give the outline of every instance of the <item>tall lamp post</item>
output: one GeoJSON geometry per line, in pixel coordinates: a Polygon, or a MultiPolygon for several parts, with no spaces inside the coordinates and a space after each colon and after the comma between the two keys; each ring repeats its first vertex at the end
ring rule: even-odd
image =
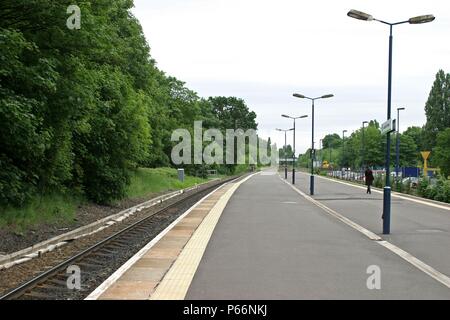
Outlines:
{"type": "MultiPolygon", "coordinates": [[[[436,18],[432,15],[426,15],[410,18],[409,20],[391,23],[376,19],[373,16],[366,13],[355,10],[350,10],[347,15],[352,18],[365,21],[377,21],[387,25],[390,27],[389,46],[389,57],[388,80],[388,91],[387,114],[387,120],[391,121],[391,104],[392,82],[392,59],[393,37],[393,26],[407,23],[412,24],[421,24],[431,22],[436,18]]],[[[390,149],[391,145],[390,132],[387,133],[386,158],[386,185],[384,189],[383,206],[383,234],[390,234],[391,206],[391,193],[390,170],[390,149]]]]}
{"type": "Polygon", "coordinates": [[[297,98],[303,99],[307,99],[312,101],[312,136],[311,157],[311,167],[310,188],[310,194],[314,196],[314,153],[315,155],[314,148],[314,135],[315,113],[314,111],[315,101],[321,99],[325,99],[334,97],[334,95],[330,94],[315,98],[312,98],[296,93],[292,95],[297,98]]]}
{"type": "Polygon", "coordinates": [[[276,129],[277,131],[284,132],[285,136],[284,152],[285,164],[285,179],[287,180],[288,167],[287,166],[287,132],[292,131],[295,129],[293,128],[285,130],[283,129],[276,129]]]}
{"type": "Polygon", "coordinates": [[[365,125],[369,123],[368,121],[363,121],[362,126],[362,147],[361,164],[361,168],[362,166],[361,173],[361,178],[364,182],[363,172],[364,174],[365,162],[365,125]]]}
{"type": "Polygon", "coordinates": [[[295,169],[296,147],[296,134],[295,132],[296,128],[296,120],[299,119],[307,118],[308,116],[309,115],[305,115],[298,117],[293,117],[286,115],[282,115],[282,117],[286,118],[293,119],[294,123],[293,132],[293,169],[292,184],[295,184],[295,169]]]}
{"type": "Polygon", "coordinates": [[[323,139],[320,139],[319,144],[320,155],[319,160],[321,164],[322,167],[323,163],[323,139]]]}
{"type": "MultiPolygon", "coordinates": [[[[344,167],[345,163],[345,133],[349,132],[347,131],[349,130],[343,130],[342,137],[342,168],[344,167]]],[[[345,171],[346,173],[346,170],[345,171]]]]}
{"type": "Polygon", "coordinates": [[[332,149],[331,140],[330,140],[328,145],[329,149],[329,153],[330,157],[329,155],[330,161],[329,161],[330,163],[330,167],[332,163],[332,149]]]}
{"type": "Polygon", "coordinates": [[[396,180],[398,181],[399,176],[399,172],[400,148],[400,111],[406,110],[406,108],[397,108],[397,128],[396,147],[396,180]]]}

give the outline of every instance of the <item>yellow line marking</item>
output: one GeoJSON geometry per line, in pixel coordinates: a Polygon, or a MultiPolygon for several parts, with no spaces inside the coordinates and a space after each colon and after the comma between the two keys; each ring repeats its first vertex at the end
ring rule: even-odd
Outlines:
{"type": "Polygon", "coordinates": [[[204,219],[182,251],[177,259],[158,286],[153,294],[151,295],[150,300],[183,300],[185,297],[211,237],[222,213],[231,197],[238,188],[242,184],[254,176],[260,173],[256,173],[236,183],[222,196],[204,219]]]}
{"type": "Polygon", "coordinates": [[[97,288],[87,297],[86,296],[85,300],[97,300],[113,285],[140,259],[153,247],[171,230],[191,212],[195,209],[206,199],[217,191],[221,189],[229,183],[227,183],[220,186],[205,196],[185,212],[173,222],[165,229],[159,234],[143,248],[131,258],[115,272],[97,288]]]}

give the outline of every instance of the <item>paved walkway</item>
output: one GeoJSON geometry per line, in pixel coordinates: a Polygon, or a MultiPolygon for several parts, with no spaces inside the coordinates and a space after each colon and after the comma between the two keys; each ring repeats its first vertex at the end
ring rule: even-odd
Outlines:
{"type": "MultiPolygon", "coordinates": [[[[435,202],[423,201],[418,202],[393,196],[392,201],[391,235],[382,237],[385,239],[412,254],[416,257],[443,273],[450,276],[450,205],[442,204],[435,208],[435,202]]],[[[382,235],[382,220],[383,194],[376,190],[370,195],[366,195],[366,191],[359,186],[354,186],[337,182],[316,176],[315,199],[332,209],[364,227],[378,234],[382,235]]],[[[309,174],[299,173],[296,176],[297,182],[296,187],[309,195],[309,174]]]]}
{"type": "MultiPolygon", "coordinates": [[[[180,262],[180,255],[186,248],[201,224],[203,224],[222,197],[234,186],[231,183],[224,186],[207,196],[175,221],[157,237],[149,243],[111,276],[86,299],[91,300],[145,300],[150,298],[154,293],[156,288],[161,285],[161,280],[172,270],[175,263],[180,262]]],[[[194,250],[190,252],[190,256],[202,255],[203,251],[199,250],[194,250]]],[[[184,294],[183,292],[180,294],[175,290],[184,288],[176,288],[169,294],[173,294],[175,298],[184,294]]],[[[185,270],[191,269],[195,273],[195,269],[186,266],[185,270]]]]}
{"type": "MultiPolygon", "coordinates": [[[[389,250],[333,217],[311,202],[302,197],[276,175],[264,173],[252,178],[240,186],[228,203],[216,227],[187,293],[186,299],[450,299],[450,289],[415,267],[389,250]],[[381,290],[371,290],[367,289],[367,269],[371,266],[378,266],[381,271],[381,290]]],[[[426,252],[435,242],[437,252],[429,256],[432,266],[449,273],[447,235],[441,235],[436,232],[419,232],[421,228],[447,228],[450,223],[450,217],[427,207],[436,226],[418,223],[418,216],[424,219],[423,207],[416,210],[410,203],[395,200],[394,214],[405,205],[405,214],[394,216],[393,229],[397,231],[401,219],[409,223],[401,232],[410,240],[402,242],[401,238],[392,237],[399,245],[408,244],[404,250],[413,248],[418,252],[426,252]],[[428,244],[422,246],[421,239],[428,244]]],[[[360,223],[366,224],[375,233],[380,226],[380,195],[375,194],[370,199],[360,190],[324,181],[317,181],[318,199],[360,223]]],[[[298,187],[306,192],[308,188],[307,175],[298,174],[298,187]]]]}

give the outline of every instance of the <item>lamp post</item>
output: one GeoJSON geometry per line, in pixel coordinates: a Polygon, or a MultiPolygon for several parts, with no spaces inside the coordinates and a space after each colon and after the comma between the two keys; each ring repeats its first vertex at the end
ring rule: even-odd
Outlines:
{"type": "Polygon", "coordinates": [[[320,97],[314,98],[312,98],[296,93],[292,95],[297,98],[303,99],[307,99],[312,101],[312,136],[311,157],[311,167],[310,188],[310,194],[314,196],[314,157],[313,155],[315,154],[314,149],[314,135],[315,113],[314,111],[315,101],[321,99],[325,99],[334,97],[334,95],[332,94],[324,95],[320,97]]]}
{"type": "Polygon", "coordinates": [[[285,179],[287,180],[288,167],[287,166],[287,132],[292,131],[295,129],[293,128],[285,130],[283,129],[276,129],[277,131],[284,132],[285,136],[284,152],[285,162],[285,179]]]}
{"type": "MultiPolygon", "coordinates": [[[[349,132],[347,131],[349,130],[343,130],[342,137],[342,168],[344,167],[345,163],[345,133],[349,132]]],[[[342,173],[342,170],[341,171],[342,173]]]]}
{"type": "Polygon", "coordinates": [[[364,181],[363,175],[365,166],[366,166],[365,163],[365,125],[369,123],[368,121],[363,121],[362,126],[362,147],[361,164],[361,168],[362,166],[361,173],[361,179],[364,181]]]}
{"type": "Polygon", "coordinates": [[[320,155],[319,160],[321,164],[322,167],[323,163],[323,139],[320,139],[319,144],[320,155]]]}
{"type": "MultiPolygon", "coordinates": [[[[350,10],[347,15],[352,18],[365,21],[376,21],[388,25],[390,29],[389,44],[389,57],[388,80],[388,91],[387,114],[387,120],[391,121],[391,104],[392,82],[392,60],[393,38],[393,26],[407,23],[412,24],[421,24],[431,22],[436,18],[432,15],[426,15],[410,18],[409,20],[391,23],[376,19],[371,15],[355,10],[350,10]]],[[[383,206],[383,234],[390,234],[391,204],[391,193],[390,170],[390,149],[391,145],[390,132],[387,133],[386,160],[386,185],[384,189],[383,206]]]]}
{"type": "Polygon", "coordinates": [[[399,171],[400,145],[400,111],[406,110],[406,108],[397,108],[397,128],[396,147],[396,179],[398,182],[399,175],[399,171]]]}
{"type": "Polygon", "coordinates": [[[331,140],[330,140],[328,145],[329,149],[330,160],[329,163],[330,161],[330,165],[331,167],[332,159],[332,149],[331,140]]]}
{"type": "Polygon", "coordinates": [[[305,115],[298,117],[293,117],[286,115],[282,115],[282,117],[286,118],[293,119],[294,123],[293,132],[293,169],[292,184],[295,184],[295,169],[296,147],[296,136],[295,132],[296,128],[296,120],[299,119],[307,118],[309,116],[305,115]]]}

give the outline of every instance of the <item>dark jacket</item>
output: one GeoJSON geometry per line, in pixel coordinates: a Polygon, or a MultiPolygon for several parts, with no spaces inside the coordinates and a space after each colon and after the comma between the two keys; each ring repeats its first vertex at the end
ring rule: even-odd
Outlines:
{"type": "Polygon", "coordinates": [[[372,185],[374,180],[374,178],[372,170],[368,169],[365,172],[365,177],[366,185],[372,185]]]}

